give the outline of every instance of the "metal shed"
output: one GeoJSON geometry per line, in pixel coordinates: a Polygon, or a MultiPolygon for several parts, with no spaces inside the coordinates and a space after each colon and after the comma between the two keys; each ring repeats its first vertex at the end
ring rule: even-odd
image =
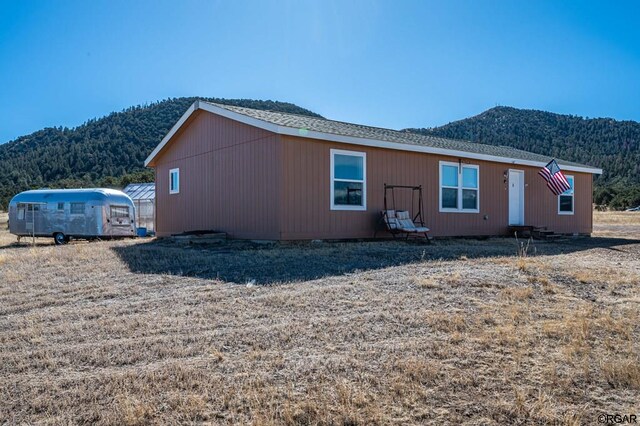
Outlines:
{"type": "Polygon", "coordinates": [[[155,183],[132,183],[125,187],[123,191],[132,199],[136,208],[138,225],[140,227],[145,227],[149,233],[155,232],[155,183]]]}

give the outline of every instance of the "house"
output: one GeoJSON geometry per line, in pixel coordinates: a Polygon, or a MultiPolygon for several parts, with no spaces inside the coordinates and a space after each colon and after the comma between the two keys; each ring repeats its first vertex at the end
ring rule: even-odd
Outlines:
{"type": "MultiPolygon", "coordinates": [[[[384,184],[423,186],[423,217],[433,236],[506,235],[510,225],[528,225],[547,228],[558,233],[587,234],[592,233],[592,175],[602,173],[601,169],[562,160],[557,162],[574,188],[556,197],[537,173],[551,158],[511,148],[427,136],[312,117],[195,101],[148,157],[144,164],[156,170],[156,230],[159,237],[197,230],[217,230],[227,232],[231,238],[285,240],[371,238],[383,207],[384,184]]],[[[415,209],[409,194],[398,194],[394,207],[399,210],[415,209]]]]}

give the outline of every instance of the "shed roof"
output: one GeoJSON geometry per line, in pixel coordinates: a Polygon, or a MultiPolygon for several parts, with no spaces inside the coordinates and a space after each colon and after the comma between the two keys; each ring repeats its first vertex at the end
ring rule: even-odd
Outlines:
{"type": "MultiPolygon", "coordinates": [[[[148,166],[193,112],[200,109],[276,133],[301,137],[393,149],[446,155],[515,164],[542,166],[549,162],[553,157],[533,153],[505,146],[498,146],[418,134],[409,132],[362,125],[295,114],[218,104],[201,101],[196,101],[183,116],[146,160],[148,166]]],[[[556,159],[559,165],[564,169],[599,174],[603,173],[601,169],[586,165],[560,159],[556,159]]]]}
{"type": "Polygon", "coordinates": [[[126,186],[123,191],[125,193],[133,200],[155,200],[155,183],[133,183],[126,186]]]}

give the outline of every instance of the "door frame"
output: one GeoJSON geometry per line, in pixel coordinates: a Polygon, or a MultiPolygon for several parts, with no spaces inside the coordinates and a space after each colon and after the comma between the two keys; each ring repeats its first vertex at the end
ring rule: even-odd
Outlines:
{"type": "Polygon", "coordinates": [[[508,184],[507,188],[508,190],[508,201],[507,205],[508,211],[508,225],[519,226],[524,225],[525,221],[525,171],[521,169],[508,169],[508,184]],[[511,223],[510,213],[511,207],[511,190],[510,181],[511,173],[517,173],[521,175],[520,184],[520,189],[522,196],[520,206],[520,218],[522,223],[516,224],[511,223]]]}

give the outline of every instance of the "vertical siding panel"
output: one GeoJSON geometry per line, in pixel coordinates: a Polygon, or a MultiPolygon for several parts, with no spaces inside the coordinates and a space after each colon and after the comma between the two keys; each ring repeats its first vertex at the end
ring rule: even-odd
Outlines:
{"type": "Polygon", "coordinates": [[[156,166],[157,210],[158,234],[162,236],[198,229],[216,229],[228,232],[232,237],[277,238],[279,234],[279,225],[273,212],[277,210],[278,170],[273,165],[273,156],[277,155],[279,139],[274,134],[201,111],[194,114],[168,147],[160,155],[156,166]],[[181,184],[179,195],[169,195],[168,190],[169,169],[179,167],[181,184]]]}
{"type": "MultiPolygon", "coordinates": [[[[321,162],[321,158],[316,155],[312,163],[313,171],[313,175],[316,176],[315,183],[316,189],[315,194],[322,194],[322,190],[323,184],[326,188],[328,185],[322,182],[321,162]]],[[[314,200],[314,223],[320,223],[325,215],[321,213],[325,211],[324,206],[326,205],[326,201],[321,199],[323,197],[315,197],[311,196],[310,198],[314,200]]]]}
{"type": "MultiPolygon", "coordinates": [[[[302,206],[307,206],[304,202],[305,194],[304,195],[305,186],[300,179],[295,179],[296,184],[295,193],[296,204],[293,208],[297,210],[302,208],[302,206]]],[[[296,150],[296,155],[295,159],[296,165],[296,177],[304,174],[304,158],[302,154],[302,145],[299,141],[295,144],[296,150]]],[[[305,224],[303,225],[305,220],[308,216],[306,210],[304,215],[295,215],[295,228],[296,232],[303,232],[305,224]]]]}
{"type": "Polygon", "coordinates": [[[284,165],[292,163],[290,147],[290,142],[281,136],[281,139],[284,149],[282,165],[284,178],[281,205],[282,223],[281,228],[283,235],[291,234],[291,220],[289,207],[291,200],[291,168],[284,165]]]}
{"type": "MultiPolygon", "coordinates": [[[[291,145],[292,158],[292,162],[294,166],[292,176],[292,187],[291,198],[293,203],[289,208],[293,210],[297,208],[300,204],[299,197],[300,197],[298,185],[300,184],[300,180],[296,178],[300,174],[299,165],[299,160],[298,143],[294,140],[291,145]]],[[[298,222],[300,215],[292,214],[290,218],[293,232],[295,233],[299,231],[298,222]]]]}
{"type": "MultiPolygon", "coordinates": [[[[458,162],[458,158],[396,151],[375,148],[309,140],[301,138],[283,136],[283,143],[296,154],[283,156],[286,180],[292,182],[283,189],[282,207],[291,216],[289,220],[294,226],[283,231],[283,239],[336,238],[362,238],[371,236],[380,211],[383,207],[383,183],[405,185],[423,185],[423,211],[426,224],[432,228],[434,235],[493,235],[506,234],[508,225],[508,193],[503,174],[510,168],[525,170],[525,213],[526,223],[536,226],[546,226],[558,232],[591,232],[591,210],[583,206],[591,203],[589,175],[572,172],[576,180],[576,214],[572,216],[557,215],[557,199],[546,187],[543,180],[537,176],[538,168],[471,160],[463,160],[469,164],[480,165],[480,213],[439,213],[439,161],[458,162]],[[367,152],[367,212],[331,211],[329,204],[329,170],[330,152],[331,148],[367,152]],[[312,164],[321,165],[317,169],[312,164]]],[[[410,190],[403,193],[396,191],[397,208],[409,208],[411,201],[410,190]]]]}
{"type": "Polygon", "coordinates": [[[248,189],[250,196],[254,199],[245,200],[245,203],[250,210],[250,214],[252,226],[251,227],[252,232],[255,232],[262,227],[262,222],[264,215],[261,218],[256,209],[249,207],[253,203],[259,204],[262,200],[262,191],[253,191],[253,189],[259,187],[259,182],[264,181],[264,173],[266,169],[266,164],[269,160],[269,157],[264,155],[262,141],[259,141],[255,144],[256,148],[256,155],[264,160],[256,164],[257,173],[253,173],[250,168],[248,162],[244,162],[245,170],[245,174],[251,174],[253,178],[248,189]]]}
{"type": "Polygon", "coordinates": [[[278,136],[279,144],[281,151],[280,155],[281,161],[277,164],[281,174],[280,189],[279,193],[280,197],[278,205],[279,220],[280,238],[288,232],[286,228],[287,224],[286,216],[287,212],[285,208],[283,208],[287,203],[288,168],[283,166],[288,162],[287,151],[287,142],[280,136],[278,136]]]}
{"type": "Polygon", "coordinates": [[[305,168],[312,176],[316,176],[316,179],[312,179],[310,183],[312,191],[305,192],[305,200],[310,206],[309,216],[309,220],[314,224],[318,223],[318,215],[320,208],[318,204],[319,200],[309,194],[316,194],[320,193],[320,189],[318,183],[318,174],[315,165],[316,160],[315,155],[307,155],[305,163],[305,168]]]}
{"type": "Polygon", "coordinates": [[[282,166],[283,170],[284,180],[283,185],[281,206],[282,222],[281,229],[284,235],[292,233],[291,228],[291,220],[289,207],[291,203],[291,167],[284,166],[292,163],[290,148],[290,142],[284,138],[281,138],[284,149],[282,166]]]}
{"type": "Polygon", "coordinates": [[[296,151],[296,146],[295,141],[289,143],[289,155],[290,175],[289,185],[287,189],[287,194],[289,199],[289,203],[286,207],[289,211],[288,226],[291,233],[295,233],[297,224],[296,225],[297,215],[292,214],[291,209],[298,204],[297,201],[297,180],[295,177],[298,172],[297,168],[296,151]]]}
{"type": "Polygon", "coordinates": [[[291,180],[290,176],[291,172],[291,168],[284,165],[291,164],[290,149],[290,142],[281,136],[281,141],[284,151],[282,165],[284,180],[281,193],[282,197],[280,209],[282,217],[281,226],[282,237],[291,233],[290,211],[289,209],[291,193],[291,180]]]}

